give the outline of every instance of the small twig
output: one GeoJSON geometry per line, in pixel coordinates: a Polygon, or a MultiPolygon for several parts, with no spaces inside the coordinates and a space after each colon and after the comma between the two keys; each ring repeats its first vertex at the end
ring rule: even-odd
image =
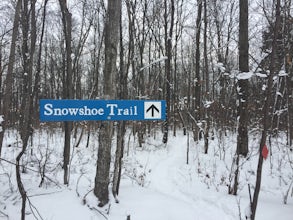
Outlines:
{"type": "Polygon", "coordinates": [[[33,197],[41,196],[50,195],[57,193],[63,192],[61,191],[53,191],[55,192],[43,193],[32,195],[29,196],[30,198],[33,197]]]}
{"type": "Polygon", "coordinates": [[[161,147],[164,146],[165,148],[166,144],[165,143],[155,144],[154,144],[150,142],[146,141],[145,143],[148,145],[156,147],[156,149],[161,147]]]}
{"type": "MultiPolygon", "coordinates": [[[[106,219],[108,220],[108,217],[103,213],[101,211],[94,207],[89,205],[90,204],[87,204],[86,199],[87,195],[93,191],[95,189],[92,189],[86,193],[83,197],[83,204],[86,205],[88,205],[87,206],[90,210],[94,210],[96,211],[106,219]]],[[[109,206],[107,214],[109,214],[110,204],[109,205],[109,206]]]]}
{"type": "Polygon", "coordinates": [[[76,188],[76,193],[79,198],[80,196],[80,195],[78,191],[78,186],[81,178],[84,174],[85,173],[81,173],[81,175],[79,177],[77,181],[76,188]]]}
{"type": "Polygon", "coordinates": [[[71,157],[70,155],[70,160],[68,166],[68,186],[70,181],[70,175],[71,177],[70,173],[71,175],[70,169],[71,171],[72,162],[74,155],[75,151],[75,147],[73,147],[72,150],[71,157]]]}
{"type": "Polygon", "coordinates": [[[9,188],[12,193],[14,191],[13,186],[11,179],[11,175],[10,175],[6,172],[7,173],[0,174],[1,175],[6,175],[8,178],[9,184],[9,188]]]}
{"type": "Polygon", "coordinates": [[[82,137],[84,133],[84,127],[82,127],[82,130],[80,135],[77,141],[78,142],[75,142],[73,146],[75,146],[72,148],[76,148],[80,145],[82,137]]]}
{"type": "Polygon", "coordinates": [[[109,215],[110,214],[111,204],[110,202],[108,206],[107,215],[109,215]]]}
{"type": "Polygon", "coordinates": [[[88,205],[87,205],[90,210],[95,210],[96,211],[101,215],[107,220],[108,220],[108,217],[103,213],[101,211],[94,207],[92,207],[88,205]]]}
{"type": "Polygon", "coordinates": [[[95,189],[92,189],[86,193],[83,197],[83,203],[85,206],[86,202],[86,198],[88,194],[94,190],[95,189]]]}
{"type": "Polygon", "coordinates": [[[8,220],[9,218],[9,216],[0,210],[0,214],[1,214],[7,218],[8,220]]]}
{"type": "Polygon", "coordinates": [[[27,195],[27,199],[29,203],[30,208],[32,212],[32,213],[36,219],[40,219],[39,218],[42,220],[43,220],[43,219],[40,213],[37,208],[33,205],[28,196],[27,195]],[[39,217],[40,218],[37,217],[34,211],[35,210],[37,214],[39,217]]]}
{"type": "Polygon", "coordinates": [[[250,184],[248,184],[249,197],[250,201],[250,206],[252,206],[252,200],[251,191],[250,184]]]}
{"type": "MultiPolygon", "coordinates": [[[[290,194],[290,190],[293,184],[293,180],[292,180],[289,186],[287,192],[286,190],[286,194],[285,194],[283,199],[285,200],[283,201],[285,205],[286,204],[287,204],[288,195],[290,194]]],[[[292,191],[293,193],[293,189],[292,187],[292,191]]]]}
{"type": "Polygon", "coordinates": [[[239,216],[239,220],[242,220],[241,215],[241,209],[240,202],[240,198],[238,199],[236,198],[238,210],[239,216]]]}

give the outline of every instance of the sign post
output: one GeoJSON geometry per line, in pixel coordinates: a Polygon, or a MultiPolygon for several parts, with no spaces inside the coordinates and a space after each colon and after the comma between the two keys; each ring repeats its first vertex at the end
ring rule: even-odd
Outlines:
{"type": "Polygon", "coordinates": [[[109,120],[113,121],[130,120],[165,120],[166,116],[166,100],[63,100],[41,99],[40,102],[40,120],[44,122],[47,121],[90,121],[97,120],[95,121],[109,120]]]}

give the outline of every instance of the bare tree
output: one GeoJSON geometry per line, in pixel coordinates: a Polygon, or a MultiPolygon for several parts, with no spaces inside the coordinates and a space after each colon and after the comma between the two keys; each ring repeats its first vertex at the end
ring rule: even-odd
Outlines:
{"type": "MultiPolygon", "coordinates": [[[[248,124],[248,79],[242,78],[238,78],[238,86],[237,90],[238,92],[238,116],[237,114],[238,125],[237,148],[235,157],[233,163],[235,163],[235,167],[234,176],[234,180],[233,187],[229,187],[229,193],[236,195],[238,190],[239,166],[240,155],[246,156],[248,152],[248,132],[247,128],[248,124]]],[[[248,41],[248,0],[240,0],[239,3],[240,12],[239,21],[239,68],[240,74],[246,74],[249,70],[249,59],[248,48],[249,50],[248,41]]]]}
{"type": "MultiPolygon", "coordinates": [[[[200,45],[201,32],[202,18],[202,14],[203,2],[202,0],[198,0],[197,16],[196,23],[196,37],[195,42],[196,40],[195,63],[195,76],[194,83],[195,81],[194,92],[194,98],[195,96],[194,103],[195,119],[198,123],[201,118],[201,98],[202,94],[201,87],[202,89],[201,83],[200,64],[200,50],[201,52],[200,45]]],[[[197,140],[199,136],[199,129],[197,125],[197,123],[195,123],[194,128],[194,136],[195,140],[197,140]]]]}
{"type": "Polygon", "coordinates": [[[37,110],[36,110],[38,105],[40,88],[40,77],[42,65],[41,64],[42,60],[43,44],[45,32],[46,14],[48,0],[45,0],[44,4],[43,13],[42,24],[42,28],[41,33],[39,46],[38,53],[36,68],[35,78],[32,97],[33,97],[34,101],[33,105],[35,110],[33,115],[37,115],[37,110]]]}
{"type": "MultiPolygon", "coordinates": [[[[204,14],[204,38],[203,36],[204,44],[203,42],[204,50],[204,71],[205,87],[205,91],[204,96],[207,101],[209,101],[210,97],[209,80],[210,82],[209,72],[207,44],[207,30],[208,26],[207,11],[207,0],[204,0],[203,2],[204,14]]],[[[206,124],[204,134],[204,139],[205,143],[204,150],[206,154],[208,153],[209,143],[209,139],[210,121],[210,109],[209,111],[210,105],[208,104],[206,104],[205,109],[205,116],[206,124]]]]}
{"type": "Polygon", "coordinates": [[[5,86],[3,97],[3,105],[1,105],[0,114],[4,116],[4,120],[2,123],[2,130],[0,133],[0,157],[1,155],[3,141],[5,130],[8,123],[8,115],[11,102],[12,93],[13,81],[13,71],[15,59],[16,44],[17,36],[18,38],[20,16],[21,6],[22,1],[18,0],[16,6],[13,25],[12,33],[12,37],[10,47],[10,51],[8,64],[6,78],[4,82],[5,86]]]}
{"type": "MultiPolygon", "coordinates": [[[[113,183],[112,191],[113,195],[116,199],[117,203],[118,201],[117,197],[119,193],[122,167],[122,161],[124,150],[125,140],[126,126],[126,122],[124,121],[120,121],[117,125],[117,142],[116,149],[114,166],[113,183]]],[[[127,80],[128,72],[125,71],[124,56],[124,49],[122,41],[123,39],[123,31],[121,19],[120,17],[120,69],[118,77],[119,85],[118,93],[117,95],[119,99],[126,99],[127,97],[127,80]]]]}
{"type": "Polygon", "coordinates": [[[171,104],[171,92],[170,94],[171,88],[171,76],[172,70],[171,66],[172,56],[172,39],[174,24],[174,17],[175,7],[174,0],[171,0],[170,11],[168,14],[168,11],[169,11],[168,7],[167,0],[165,0],[164,3],[165,12],[164,13],[164,19],[165,23],[164,27],[165,33],[165,44],[166,54],[167,58],[165,64],[165,76],[166,74],[165,81],[165,85],[166,113],[166,118],[164,122],[163,133],[164,133],[163,138],[163,143],[167,143],[168,141],[168,135],[169,117],[171,116],[170,112],[171,104]],[[168,28],[168,15],[170,13],[170,18],[169,31],[168,28]]]}
{"type": "Polygon", "coordinates": [[[17,155],[16,160],[16,176],[18,188],[21,195],[22,201],[22,212],[21,219],[25,219],[25,210],[27,197],[25,189],[21,180],[20,161],[23,155],[26,151],[28,144],[28,140],[32,133],[32,114],[31,114],[33,106],[32,78],[33,70],[35,48],[37,35],[36,34],[36,12],[35,7],[36,1],[32,0],[30,1],[23,1],[22,4],[21,18],[22,36],[22,47],[23,71],[23,83],[22,98],[20,114],[21,114],[20,121],[20,134],[22,141],[22,148],[21,152],[17,155]],[[29,38],[29,31],[30,33],[30,42],[28,42],[29,38]]]}
{"type": "MultiPolygon", "coordinates": [[[[109,99],[113,98],[115,94],[114,86],[116,69],[117,51],[119,39],[119,28],[121,12],[121,0],[112,0],[108,2],[105,26],[105,57],[104,80],[104,98],[109,99]]],[[[100,127],[99,136],[99,144],[97,165],[96,172],[95,182],[94,193],[100,201],[99,206],[103,206],[108,203],[109,199],[109,193],[108,189],[109,181],[109,176],[111,157],[111,151],[113,131],[113,122],[102,122],[100,127]]]]}
{"type": "Polygon", "coordinates": [[[292,66],[293,48],[293,43],[291,35],[291,32],[293,25],[291,18],[292,1],[291,0],[289,1],[285,1],[284,5],[285,21],[285,26],[284,30],[286,34],[286,37],[284,37],[286,47],[285,56],[285,69],[287,73],[289,73],[290,76],[286,78],[285,84],[286,88],[286,105],[288,106],[287,117],[287,126],[286,124],[287,130],[287,143],[289,147],[293,150],[293,97],[293,70],[292,66]]]}
{"type": "MultiPolygon", "coordinates": [[[[247,128],[249,120],[248,115],[248,79],[239,78],[238,81],[238,89],[237,87],[238,95],[238,119],[239,123],[238,127],[237,146],[237,155],[241,155],[246,156],[248,152],[248,133],[247,128]]],[[[248,42],[248,0],[240,0],[239,5],[240,10],[239,29],[239,70],[241,74],[249,72],[249,56],[248,51],[249,47],[248,42]]]]}
{"type": "MultiPolygon", "coordinates": [[[[68,9],[66,4],[66,0],[59,0],[60,7],[61,9],[63,29],[64,34],[66,51],[66,55],[63,72],[64,73],[63,82],[63,97],[67,99],[73,98],[72,97],[72,62],[71,53],[72,55],[71,42],[72,38],[71,35],[72,27],[71,18],[71,14],[68,9]]],[[[69,171],[70,149],[70,145],[72,125],[72,122],[66,122],[68,121],[64,122],[65,135],[64,146],[63,158],[64,180],[64,184],[68,184],[69,178],[69,171]]]]}
{"type": "Polygon", "coordinates": [[[267,135],[268,130],[270,126],[270,121],[269,117],[271,106],[272,101],[271,99],[272,95],[273,79],[276,69],[277,51],[277,41],[279,33],[278,31],[280,27],[281,21],[281,9],[280,0],[276,0],[275,16],[274,31],[272,41],[272,47],[270,63],[270,73],[268,77],[268,79],[266,91],[266,95],[262,111],[263,111],[263,119],[262,124],[263,126],[261,139],[259,149],[259,156],[257,169],[256,180],[255,188],[253,198],[251,205],[251,220],[255,220],[256,211],[257,207],[258,199],[260,190],[262,175],[263,156],[262,153],[263,149],[266,143],[267,135]]]}

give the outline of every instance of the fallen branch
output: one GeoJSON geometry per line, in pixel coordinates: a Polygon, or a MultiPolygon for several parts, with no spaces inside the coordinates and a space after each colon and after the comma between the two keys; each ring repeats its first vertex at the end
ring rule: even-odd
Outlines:
{"type": "Polygon", "coordinates": [[[108,217],[106,215],[96,208],[91,206],[87,204],[88,208],[91,210],[95,210],[96,211],[101,215],[107,220],[108,220],[108,217]]]}
{"type": "Polygon", "coordinates": [[[28,196],[27,195],[27,199],[29,203],[30,208],[32,212],[32,213],[36,219],[39,219],[40,218],[42,220],[43,220],[43,219],[40,213],[37,208],[33,205],[28,196]],[[35,214],[34,209],[36,211],[37,215],[35,214]],[[39,218],[37,217],[38,214],[39,218]]]}
{"type": "Polygon", "coordinates": [[[7,218],[8,220],[9,218],[9,216],[0,210],[0,214],[7,218]]]}

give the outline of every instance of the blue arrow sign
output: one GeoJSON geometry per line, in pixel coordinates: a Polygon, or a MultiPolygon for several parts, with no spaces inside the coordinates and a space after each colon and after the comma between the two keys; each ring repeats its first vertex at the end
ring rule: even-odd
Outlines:
{"type": "Polygon", "coordinates": [[[164,120],[166,113],[166,100],[63,100],[41,99],[40,102],[40,121],[63,121],[106,120],[118,121],[121,120],[164,120]]]}

